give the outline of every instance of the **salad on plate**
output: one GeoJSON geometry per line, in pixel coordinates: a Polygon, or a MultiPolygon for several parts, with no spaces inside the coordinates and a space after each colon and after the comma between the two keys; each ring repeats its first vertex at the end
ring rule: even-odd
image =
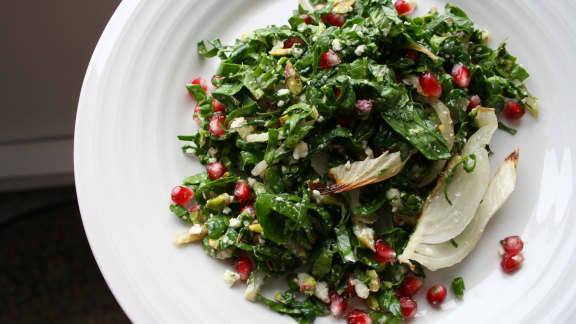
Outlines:
{"type": "MultiPolygon", "coordinates": [[[[190,227],[187,231],[174,237],[175,244],[200,243],[208,255],[235,264],[224,273],[224,281],[231,286],[238,282],[246,283],[244,297],[305,324],[320,316],[346,317],[348,323],[398,323],[414,317],[418,307],[413,298],[425,280],[425,269],[433,271],[450,267],[462,261],[475,248],[488,222],[514,191],[519,153],[517,147],[493,170],[490,163],[492,135],[499,129],[515,135],[516,130],[510,126],[527,112],[538,117],[537,101],[523,83],[530,75],[507,50],[505,42],[494,49],[488,46],[490,36],[487,30],[478,29],[463,10],[450,5],[417,18],[411,16],[417,4],[400,0],[337,0],[329,1],[301,1],[286,25],[265,27],[248,32],[228,46],[218,39],[197,44],[199,56],[221,58],[210,85],[200,76],[185,86],[197,104],[192,115],[199,127],[193,135],[178,136],[185,144],[182,149],[206,166],[206,171],[189,177],[173,189],[171,211],[190,227]],[[267,297],[261,294],[261,287],[272,278],[286,279],[287,289],[267,297]]],[[[503,270],[513,272],[522,265],[521,238],[511,237],[504,242],[503,270]]],[[[448,293],[445,285],[433,285],[426,297],[433,306],[442,303],[448,293]]],[[[455,296],[462,298],[466,284],[459,276],[450,285],[455,296]]]]}

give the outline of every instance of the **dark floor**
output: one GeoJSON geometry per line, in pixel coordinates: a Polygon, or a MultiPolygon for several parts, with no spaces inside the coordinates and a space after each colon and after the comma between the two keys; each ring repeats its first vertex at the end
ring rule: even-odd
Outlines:
{"type": "Polygon", "coordinates": [[[128,323],[129,321],[110,292],[92,256],[83,228],[73,188],[54,189],[15,194],[0,194],[0,323],[128,323]]]}

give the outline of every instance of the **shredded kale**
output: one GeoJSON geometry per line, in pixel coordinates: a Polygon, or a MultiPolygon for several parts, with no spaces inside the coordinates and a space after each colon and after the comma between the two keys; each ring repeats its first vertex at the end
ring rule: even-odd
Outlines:
{"type": "MultiPolygon", "coordinates": [[[[395,324],[405,321],[395,292],[408,274],[423,276],[422,268],[416,263],[412,268],[396,262],[378,262],[374,251],[376,242],[385,242],[400,255],[414,230],[414,225],[436,183],[420,184],[437,163],[461,156],[445,176],[444,196],[451,205],[447,190],[458,167],[472,173],[476,165],[476,155],[461,155],[465,143],[476,130],[474,123],[475,111],[469,108],[471,96],[479,96],[482,106],[494,108],[499,114],[507,101],[514,100],[537,117],[537,101],[524,84],[530,74],[508,51],[504,43],[493,49],[486,44],[486,31],[476,28],[467,13],[448,4],[442,12],[432,11],[420,17],[397,14],[393,0],[360,0],[354,1],[312,0],[313,12],[299,6],[285,25],[267,26],[246,33],[232,43],[224,44],[219,39],[198,42],[198,56],[220,60],[208,91],[197,80],[185,85],[198,108],[189,114],[198,122],[198,131],[178,136],[183,150],[209,169],[182,180],[184,185],[195,193],[189,203],[170,205],[170,211],[183,221],[203,230],[202,244],[209,255],[221,259],[248,256],[259,273],[274,277],[288,277],[290,289],[276,295],[275,301],[259,295],[255,299],[276,312],[290,316],[300,323],[313,323],[315,318],[329,314],[322,295],[315,296],[298,282],[297,272],[310,274],[316,284],[325,285],[329,292],[345,293],[352,277],[371,289],[367,301],[374,323],[395,324]],[[377,158],[386,153],[400,152],[402,169],[391,178],[367,185],[361,184],[355,193],[321,194],[323,186],[339,186],[329,168],[377,158]],[[438,97],[427,97],[414,81],[425,72],[433,72],[442,90],[438,97]],[[454,135],[452,146],[447,139],[440,118],[432,105],[437,99],[448,107],[454,135]],[[451,74],[455,64],[463,64],[470,72],[470,85],[460,87],[451,74]],[[352,5],[346,13],[335,13],[336,7],[348,2],[352,5]],[[214,177],[214,169],[223,171],[214,177]]],[[[457,278],[451,285],[459,299],[464,291],[463,279],[457,278]]],[[[379,177],[387,174],[394,167],[387,165],[367,171],[379,177]]],[[[499,128],[512,134],[518,132],[500,121],[499,128]]]]}

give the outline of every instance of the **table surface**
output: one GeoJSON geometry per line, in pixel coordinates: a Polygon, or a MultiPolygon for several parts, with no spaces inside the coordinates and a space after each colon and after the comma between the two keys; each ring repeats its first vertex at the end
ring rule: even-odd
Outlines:
{"type": "Polygon", "coordinates": [[[14,194],[9,192],[0,195],[0,323],[129,323],[128,319],[116,302],[108,288],[94,260],[84,233],[73,187],[51,189],[14,194]],[[34,204],[27,203],[35,200],[34,204]]]}

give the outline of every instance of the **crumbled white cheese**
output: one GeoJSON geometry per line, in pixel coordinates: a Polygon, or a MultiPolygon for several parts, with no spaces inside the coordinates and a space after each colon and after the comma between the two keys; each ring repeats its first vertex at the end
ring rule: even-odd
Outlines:
{"type": "Polygon", "coordinates": [[[226,284],[230,287],[231,287],[240,279],[240,275],[238,273],[228,270],[227,269],[224,273],[224,280],[226,284]]]}
{"type": "Polygon", "coordinates": [[[277,94],[279,96],[284,96],[289,94],[290,93],[289,89],[284,88],[279,90],[278,89],[277,94]]]}
{"type": "Polygon", "coordinates": [[[194,149],[190,147],[189,147],[187,148],[186,148],[184,153],[187,154],[194,154],[194,149]]]}
{"type": "Polygon", "coordinates": [[[322,196],[321,194],[318,190],[314,189],[312,192],[313,197],[316,201],[316,203],[320,204],[322,200],[322,196]]]}
{"type": "Polygon", "coordinates": [[[354,51],[354,53],[358,56],[362,56],[364,54],[366,47],[363,43],[362,45],[359,45],[354,51]]]}
{"type": "Polygon", "coordinates": [[[275,200],[278,201],[284,201],[284,198],[280,197],[276,197],[275,200]]]}
{"type": "Polygon", "coordinates": [[[188,232],[189,234],[196,235],[198,234],[207,233],[207,229],[205,225],[201,224],[195,224],[191,226],[188,232]]]}
{"type": "Polygon", "coordinates": [[[213,158],[217,158],[217,152],[218,152],[216,148],[212,147],[210,147],[208,151],[208,154],[213,158]]]}
{"type": "Polygon", "coordinates": [[[242,223],[239,218],[231,218],[229,222],[229,226],[232,228],[239,228],[242,224],[242,223]]]}
{"type": "Polygon", "coordinates": [[[248,183],[250,187],[253,187],[254,185],[257,181],[257,180],[251,177],[248,178],[248,183]]]}
{"type": "Polygon", "coordinates": [[[402,205],[401,194],[399,190],[395,188],[390,188],[386,193],[386,198],[389,200],[392,207],[392,212],[396,212],[397,211],[403,207],[402,205]]]}
{"type": "Polygon", "coordinates": [[[277,103],[278,108],[279,107],[283,107],[285,105],[285,101],[281,100],[280,99],[277,103]]]}
{"type": "Polygon", "coordinates": [[[328,304],[330,303],[329,292],[328,284],[325,282],[319,281],[321,282],[317,282],[315,289],[314,295],[319,299],[325,303],[328,304]]]}
{"type": "Polygon", "coordinates": [[[267,142],[269,134],[266,132],[267,133],[263,133],[251,134],[246,137],[246,141],[249,142],[267,142]]]}
{"type": "Polygon", "coordinates": [[[242,126],[246,125],[247,121],[244,117],[233,118],[229,126],[230,129],[237,128],[241,127],[242,126]]]}
{"type": "Polygon", "coordinates": [[[265,172],[268,166],[267,162],[264,160],[262,160],[254,166],[255,167],[251,170],[251,174],[254,176],[262,176],[265,172]]]}
{"type": "Polygon", "coordinates": [[[351,165],[350,161],[347,161],[345,165],[345,169],[348,171],[351,169],[351,165]]]}
{"type": "Polygon", "coordinates": [[[342,43],[341,45],[339,38],[338,40],[337,38],[332,41],[332,49],[335,51],[341,51],[342,49],[342,43]]]}
{"type": "Polygon", "coordinates": [[[232,257],[233,253],[233,250],[231,249],[226,249],[222,250],[217,250],[215,256],[215,258],[222,260],[228,259],[232,257]]]}
{"type": "Polygon", "coordinates": [[[232,210],[228,207],[226,207],[221,211],[225,214],[229,214],[231,211],[232,210]]]}
{"type": "Polygon", "coordinates": [[[234,132],[234,131],[238,133],[240,137],[244,140],[246,140],[246,137],[251,134],[254,130],[254,126],[244,126],[247,124],[247,120],[243,117],[237,117],[239,118],[234,118],[231,122],[229,128],[233,130],[230,131],[234,132]]]}
{"type": "Polygon", "coordinates": [[[299,142],[294,148],[293,153],[293,158],[296,160],[306,157],[308,154],[308,147],[307,143],[303,142],[299,142]]]}
{"type": "Polygon", "coordinates": [[[351,283],[354,287],[356,293],[358,297],[364,299],[368,298],[370,291],[369,289],[364,283],[357,279],[353,279],[352,281],[351,279],[351,283]]]}
{"type": "Polygon", "coordinates": [[[321,123],[326,119],[321,115],[320,115],[317,120],[320,124],[321,123]]]}

